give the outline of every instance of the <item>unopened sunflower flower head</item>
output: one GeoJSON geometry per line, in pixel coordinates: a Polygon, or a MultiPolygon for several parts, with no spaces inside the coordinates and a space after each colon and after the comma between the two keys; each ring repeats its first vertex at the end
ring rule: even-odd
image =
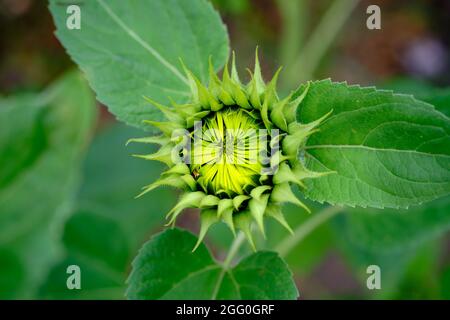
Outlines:
{"type": "Polygon", "coordinates": [[[235,235],[237,229],[242,230],[251,245],[255,249],[252,233],[253,224],[265,236],[264,217],[272,217],[292,233],[281,211],[281,204],[288,202],[296,204],[309,212],[308,208],[295,196],[291,189],[292,184],[305,189],[304,180],[319,177],[330,172],[312,172],[305,167],[301,156],[307,139],[329,114],[311,123],[300,123],[296,120],[297,108],[308,93],[309,84],[301,94],[292,93],[284,99],[279,99],[276,88],[279,69],[267,85],[263,80],[257,52],[254,71],[250,73],[250,82],[243,85],[238,74],[233,53],[231,71],[226,63],[221,80],[216,73],[211,62],[209,83],[207,87],[190,71],[184,67],[191,89],[190,101],[185,104],[172,103],[168,107],[146,97],[150,103],[164,114],[166,122],[145,121],[161,131],[161,135],[129,140],[133,142],[157,144],[161,146],[156,153],[136,156],[144,159],[161,161],[169,167],[158,180],[145,187],[140,196],[160,186],[170,186],[182,189],[183,193],[175,206],[167,215],[168,225],[172,225],[185,208],[199,208],[201,225],[198,241],[194,249],[200,244],[211,226],[220,221],[224,221],[235,235]]]}

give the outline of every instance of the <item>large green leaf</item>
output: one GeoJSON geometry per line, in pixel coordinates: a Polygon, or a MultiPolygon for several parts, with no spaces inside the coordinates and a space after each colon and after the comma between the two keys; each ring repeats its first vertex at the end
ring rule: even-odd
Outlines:
{"type": "Polygon", "coordinates": [[[179,102],[187,100],[189,93],[189,87],[180,64],[180,58],[202,81],[206,81],[208,72],[208,60],[211,55],[215,68],[219,70],[224,64],[228,55],[228,36],[220,17],[207,0],[108,0],[86,1],[82,5],[81,30],[70,30],[66,27],[67,9],[57,0],[50,0],[50,6],[57,28],[56,34],[74,60],[86,74],[100,101],[108,106],[119,119],[127,123],[144,128],[142,121],[148,119],[156,120],[161,118],[161,114],[143,99],[144,94],[162,103],[167,102],[169,97],[179,102]]]}
{"type": "Polygon", "coordinates": [[[308,181],[306,195],[313,200],[335,204],[345,204],[350,206],[403,208],[435,199],[448,194],[450,190],[450,120],[427,103],[419,101],[408,95],[395,95],[388,91],[380,91],[373,88],[362,88],[358,86],[349,86],[344,83],[332,83],[329,79],[311,83],[308,93],[298,109],[298,118],[300,122],[310,122],[319,118],[333,109],[332,115],[320,126],[320,131],[313,134],[307,142],[305,160],[309,168],[316,171],[335,171],[335,173],[308,181]]]}
{"type": "Polygon", "coordinates": [[[65,219],[70,210],[79,175],[81,159],[93,125],[95,101],[89,87],[78,73],[70,73],[41,94],[7,98],[0,102],[0,161],[2,169],[0,175],[0,261],[0,284],[8,281],[10,290],[0,290],[0,297],[5,298],[16,298],[31,297],[39,283],[43,280],[50,265],[58,258],[60,233],[65,219]]]}
{"type": "Polygon", "coordinates": [[[241,261],[235,267],[226,270],[214,261],[203,243],[193,254],[192,249],[197,240],[191,233],[177,229],[170,229],[154,237],[144,245],[139,254],[133,262],[133,270],[128,281],[129,285],[127,295],[131,299],[287,299],[296,299],[298,295],[292,276],[285,263],[273,252],[259,252],[249,256],[241,261]]]}
{"type": "Polygon", "coordinates": [[[160,188],[138,199],[134,198],[140,192],[139,187],[148,184],[157,179],[163,169],[161,164],[154,162],[146,162],[130,156],[131,153],[140,153],[151,152],[154,148],[147,145],[136,144],[125,147],[125,142],[130,138],[139,135],[139,130],[123,125],[114,125],[97,136],[90,148],[84,167],[85,180],[81,186],[74,215],[67,223],[64,232],[64,243],[67,253],[66,257],[53,270],[41,292],[42,297],[62,299],[123,299],[125,295],[125,282],[131,261],[150,234],[164,225],[163,213],[168,211],[174,205],[175,195],[170,189],[160,188]],[[82,290],[68,290],[66,286],[66,268],[73,264],[80,266],[82,274],[82,290]]]}

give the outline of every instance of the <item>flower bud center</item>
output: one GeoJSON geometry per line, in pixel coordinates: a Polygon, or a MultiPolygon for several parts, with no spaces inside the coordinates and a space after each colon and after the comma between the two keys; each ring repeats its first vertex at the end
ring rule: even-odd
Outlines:
{"type": "Polygon", "coordinates": [[[261,152],[265,150],[264,128],[257,119],[253,118],[242,109],[234,108],[230,108],[213,113],[202,121],[201,130],[194,131],[193,148],[191,170],[194,176],[203,188],[214,195],[224,193],[230,196],[238,194],[247,194],[258,182],[263,166],[260,160],[261,152]]]}

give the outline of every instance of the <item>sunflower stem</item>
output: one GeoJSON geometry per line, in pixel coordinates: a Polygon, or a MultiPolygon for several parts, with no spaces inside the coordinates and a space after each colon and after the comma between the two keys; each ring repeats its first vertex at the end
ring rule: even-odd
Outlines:
{"type": "Polygon", "coordinates": [[[219,276],[212,294],[211,299],[212,300],[216,300],[226,272],[230,269],[233,260],[239,250],[245,239],[245,236],[243,232],[239,232],[237,236],[234,240],[222,265],[222,270],[219,276]]]}
{"type": "Polygon", "coordinates": [[[280,254],[281,257],[286,257],[293,248],[294,248],[312,232],[318,227],[330,219],[343,211],[343,208],[338,206],[330,206],[313,215],[313,216],[304,223],[297,227],[294,231],[293,235],[286,238],[274,249],[280,254]]]}
{"type": "Polygon", "coordinates": [[[245,239],[245,236],[243,232],[239,232],[237,236],[234,240],[226,257],[222,265],[224,270],[228,270],[229,269],[234,258],[239,250],[245,239]]]}

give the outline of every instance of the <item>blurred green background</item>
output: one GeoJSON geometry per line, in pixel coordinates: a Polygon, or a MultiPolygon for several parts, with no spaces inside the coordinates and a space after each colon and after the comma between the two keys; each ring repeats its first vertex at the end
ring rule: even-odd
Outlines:
{"type": "MultiPolygon", "coordinates": [[[[164,215],[176,200],[176,193],[169,189],[159,189],[140,199],[134,199],[141,187],[155,180],[163,168],[158,163],[139,160],[129,156],[149,148],[140,146],[124,146],[127,139],[143,135],[140,131],[117,123],[104,106],[95,102],[89,88],[53,34],[54,26],[45,0],[0,0],[0,298],[89,299],[123,299],[131,261],[143,243],[164,226],[164,215]],[[82,290],[68,290],[66,268],[74,263],[82,269],[82,290]]],[[[450,2],[446,0],[334,0],[212,0],[227,25],[240,70],[253,64],[255,47],[259,46],[263,71],[268,79],[279,65],[284,65],[280,91],[287,93],[306,80],[328,78],[353,84],[371,85],[416,95],[450,117],[450,2]],[[382,15],[382,30],[366,29],[366,8],[372,4],[380,5],[382,15]]],[[[450,196],[407,211],[360,209],[348,209],[320,226],[287,254],[287,261],[294,274],[302,299],[450,299],[450,196]],[[366,267],[373,264],[380,265],[382,272],[382,290],[368,290],[366,286],[366,267]]],[[[222,259],[232,240],[230,232],[219,224],[207,239],[208,246],[218,259],[222,259]]],[[[270,223],[267,243],[260,239],[259,247],[272,249],[289,234],[270,223]]],[[[197,211],[191,209],[177,221],[179,226],[198,233],[197,211]]],[[[288,207],[287,219],[294,228],[311,218],[295,207],[288,207]]],[[[310,204],[317,211],[324,206],[310,204]]]]}

